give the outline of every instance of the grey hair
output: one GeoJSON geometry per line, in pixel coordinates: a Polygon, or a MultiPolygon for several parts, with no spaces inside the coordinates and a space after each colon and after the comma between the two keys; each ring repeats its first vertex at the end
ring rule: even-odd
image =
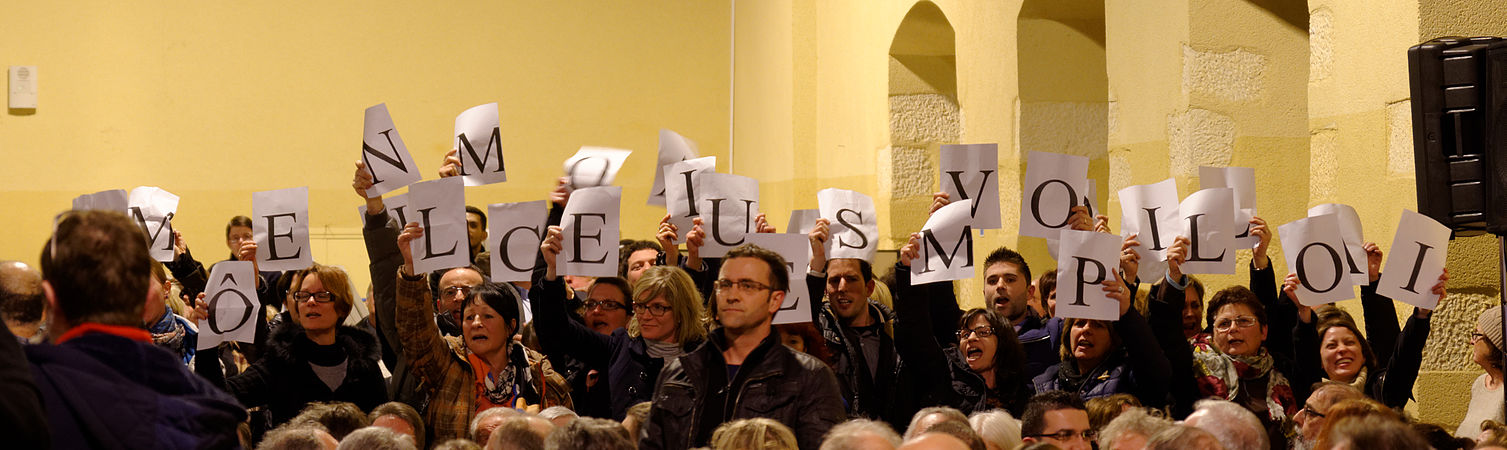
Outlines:
{"type": "Polygon", "coordinates": [[[314,422],[299,424],[287,424],[275,428],[267,433],[265,437],[256,448],[260,450],[324,450],[324,443],[320,435],[329,435],[324,426],[314,422]]]}
{"type": "Polygon", "coordinates": [[[1214,435],[1200,428],[1184,425],[1172,425],[1148,438],[1144,448],[1152,450],[1184,450],[1189,449],[1212,450],[1227,449],[1214,435]]]}
{"type": "Polygon", "coordinates": [[[1262,450],[1268,448],[1268,438],[1265,428],[1255,414],[1240,405],[1226,400],[1204,399],[1195,403],[1195,412],[1184,422],[1211,433],[1227,450],[1262,450]]]}
{"type": "Polygon", "coordinates": [[[856,440],[866,435],[871,435],[881,438],[895,447],[899,447],[902,443],[901,436],[892,429],[886,423],[867,419],[853,419],[837,425],[830,429],[820,446],[820,450],[844,450],[856,447],[856,440]]]}
{"type": "Polygon", "coordinates": [[[1166,429],[1173,426],[1173,422],[1165,418],[1157,417],[1147,413],[1144,408],[1131,408],[1118,416],[1107,424],[1099,433],[1099,441],[1104,443],[1106,447],[1113,448],[1116,442],[1123,436],[1130,434],[1140,435],[1145,438],[1149,438],[1166,429]]]}
{"type": "Polygon", "coordinates": [[[414,440],[409,436],[395,432],[387,428],[369,426],[355,431],[347,435],[345,439],[341,440],[336,450],[357,449],[390,450],[416,450],[414,440]]]}
{"type": "Polygon", "coordinates": [[[569,408],[562,406],[553,406],[543,410],[538,413],[539,417],[552,421],[557,418],[569,416],[578,417],[580,416],[569,408]]]}
{"type": "Polygon", "coordinates": [[[479,439],[479,432],[480,424],[485,420],[494,417],[499,417],[504,418],[522,415],[524,414],[512,408],[502,407],[493,407],[477,413],[471,422],[468,429],[471,440],[480,444],[484,444],[483,440],[479,439]]]}
{"type": "Polygon", "coordinates": [[[944,406],[935,406],[922,409],[915,413],[907,427],[903,437],[907,441],[924,433],[926,430],[918,429],[917,424],[924,418],[932,414],[941,414],[949,421],[956,421],[968,425],[968,417],[957,409],[944,406]]]}
{"type": "Polygon", "coordinates": [[[1022,444],[1021,433],[1021,422],[1015,418],[1007,411],[1000,409],[995,409],[988,411],[975,413],[969,419],[970,424],[983,440],[1003,449],[1012,449],[1022,444]]]}

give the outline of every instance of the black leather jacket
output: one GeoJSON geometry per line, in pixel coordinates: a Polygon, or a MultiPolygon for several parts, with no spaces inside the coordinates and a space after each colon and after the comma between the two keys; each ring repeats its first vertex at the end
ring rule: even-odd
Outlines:
{"type": "Polygon", "coordinates": [[[777,333],[771,332],[749,356],[729,382],[717,383],[712,380],[724,380],[727,366],[722,354],[726,339],[722,329],[712,331],[706,342],[694,351],[668,363],[660,375],[648,421],[640,433],[639,449],[685,449],[707,445],[706,439],[712,430],[724,422],[757,417],[773,419],[792,428],[801,448],[817,448],[828,429],[845,420],[844,408],[835,377],[826,365],[814,357],[788,349],[779,343],[777,333]],[[720,421],[707,424],[708,408],[721,408],[720,421]],[[708,397],[715,395],[725,399],[724,404],[708,404],[708,397]]]}

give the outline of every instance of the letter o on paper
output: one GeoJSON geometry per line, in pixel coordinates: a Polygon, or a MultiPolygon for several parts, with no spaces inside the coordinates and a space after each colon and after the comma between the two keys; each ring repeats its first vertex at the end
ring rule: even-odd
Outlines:
{"type": "Polygon", "coordinates": [[[1305,245],[1299,252],[1296,259],[1296,271],[1299,277],[1299,281],[1303,284],[1305,288],[1313,292],[1322,293],[1328,292],[1336,288],[1347,274],[1343,269],[1341,258],[1340,254],[1333,248],[1323,243],[1316,242],[1305,245]],[[1328,254],[1333,266],[1334,280],[1330,283],[1328,287],[1321,289],[1316,288],[1310,282],[1306,269],[1306,252],[1316,246],[1323,248],[1328,254]]]}

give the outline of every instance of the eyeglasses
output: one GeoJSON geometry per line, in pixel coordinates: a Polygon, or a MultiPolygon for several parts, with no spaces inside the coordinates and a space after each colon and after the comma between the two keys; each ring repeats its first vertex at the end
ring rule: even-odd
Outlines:
{"type": "Polygon", "coordinates": [[[583,305],[586,310],[591,310],[599,307],[601,310],[610,312],[613,311],[617,311],[625,308],[623,303],[611,300],[588,300],[583,305]]]}
{"type": "Polygon", "coordinates": [[[1317,412],[1315,408],[1310,405],[1306,404],[1297,412],[1302,413],[1306,413],[1315,416],[1319,418],[1325,418],[1327,414],[1317,412]]]}
{"type": "Polygon", "coordinates": [[[1245,328],[1249,328],[1254,326],[1257,324],[1257,320],[1253,317],[1249,316],[1240,316],[1233,319],[1221,319],[1215,322],[1214,328],[1219,331],[1228,331],[1234,327],[1245,328]]]}
{"type": "Polygon", "coordinates": [[[1079,437],[1087,441],[1094,441],[1097,436],[1097,431],[1091,429],[1082,431],[1066,430],[1061,430],[1057,432],[1048,434],[1038,434],[1026,436],[1034,438],[1050,438],[1059,441],[1069,441],[1079,437]]]}
{"type": "Polygon", "coordinates": [[[971,335],[975,335],[980,338],[985,338],[995,335],[994,331],[992,328],[985,326],[981,326],[973,329],[961,329],[956,333],[959,340],[967,339],[971,335]]]}
{"type": "Polygon", "coordinates": [[[772,290],[771,286],[751,280],[740,280],[736,281],[727,279],[719,279],[714,282],[714,289],[719,292],[728,292],[733,291],[749,293],[750,292],[756,292],[766,290],[772,290]]]}
{"type": "Polygon", "coordinates": [[[663,316],[671,311],[673,308],[667,305],[640,303],[634,303],[633,308],[634,312],[641,315],[647,313],[652,316],[657,317],[663,316]]]}
{"type": "Polygon", "coordinates": [[[315,292],[312,293],[303,291],[299,291],[292,294],[293,298],[297,301],[302,302],[306,301],[312,298],[318,303],[329,303],[333,301],[333,297],[332,293],[327,291],[315,292]]]}
{"type": "Polygon", "coordinates": [[[458,292],[464,297],[469,297],[474,287],[470,286],[453,286],[442,289],[443,296],[447,298],[454,297],[458,292]]]}

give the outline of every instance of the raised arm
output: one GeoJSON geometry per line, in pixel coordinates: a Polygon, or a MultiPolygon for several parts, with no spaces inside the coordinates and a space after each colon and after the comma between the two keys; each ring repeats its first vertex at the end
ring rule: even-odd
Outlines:
{"type": "MultiPolygon", "coordinates": [[[[1380,401],[1389,406],[1401,408],[1409,400],[1420,369],[1422,355],[1431,327],[1430,320],[1432,311],[1414,307],[1414,313],[1410,315],[1398,341],[1390,359],[1382,360],[1384,374],[1380,380],[1381,384],[1380,401]]],[[[1431,291],[1442,305],[1446,297],[1446,285],[1449,278],[1447,268],[1431,291]]]]}
{"type": "Polygon", "coordinates": [[[458,364],[449,359],[450,350],[444,342],[434,321],[434,308],[429,286],[424,275],[413,273],[412,254],[408,243],[423,236],[423,230],[417,222],[407,224],[397,238],[397,245],[405,261],[396,274],[396,315],[395,326],[403,346],[403,356],[411,363],[410,368],[430,386],[438,386],[442,379],[447,364],[458,364]]]}
{"type": "MultiPolygon", "coordinates": [[[[362,161],[357,161],[352,187],[357,195],[364,199],[367,207],[365,221],[362,231],[369,260],[369,273],[372,285],[374,312],[378,334],[383,343],[397,355],[402,355],[402,341],[398,334],[396,324],[396,290],[397,278],[392,275],[403,263],[403,255],[396,245],[400,227],[387,213],[382,197],[368,198],[367,191],[373,184],[371,175],[362,161]]],[[[390,368],[396,373],[399,369],[395,366],[390,368]]],[[[396,361],[385,361],[392,366],[396,361]]]]}
{"type": "Polygon", "coordinates": [[[826,280],[823,275],[826,267],[827,261],[825,253],[826,244],[830,238],[829,220],[824,218],[818,218],[813,227],[808,233],[811,258],[808,272],[805,277],[809,294],[812,299],[812,306],[810,310],[812,323],[820,326],[821,311],[825,308],[826,302],[824,297],[826,280]]]}
{"type": "MultiPolygon", "coordinates": [[[[894,295],[894,305],[897,319],[894,326],[896,350],[905,363],[916,375],[916,387],[929,390],[916,397],[929,397],[941,400],[950,399],[953,393],[951,387],[951,369],[942,345],[935,336],[937,332],[928,303],[938,301],[930,296],[936,285],[945,286],[950,293],[950,283],[944,282],[916,285],[912,285],[910,275],[910,264],[918,255],[920,243],[919,233],[913,233],[909,241],[901,250],[896,267],[896,281],[898,288],[894,295]]],[[[957,401],[944,401],[955,406],[957,401]]]]}
{"type": "Polygon", "coordinates": [[[605,371],[610,359],[610,339],[569,318],[565,306],[567,288],[556,272],[557,268],[556,259],[562,247],[561,226],[550,226],[546,237],[540,246],[542,259],[546,264],[546,275],[534,283],[529,292],[534,322],[534,327],[544,354],[552,356],[565,354],[580,361],[590,368],[605,371]]]}

